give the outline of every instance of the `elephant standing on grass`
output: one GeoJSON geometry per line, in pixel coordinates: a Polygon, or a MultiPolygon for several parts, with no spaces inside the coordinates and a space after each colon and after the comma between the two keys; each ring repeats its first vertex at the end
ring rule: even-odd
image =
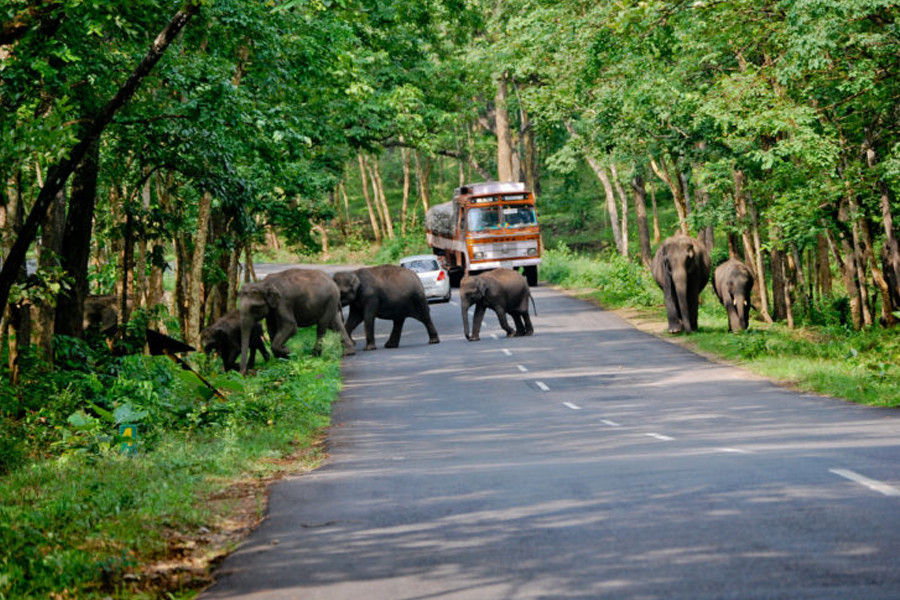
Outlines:
{"type": "Polygon", "coordinates": [[[749,324],[750,296],[754,282],[754,278],[749,268],[743,263],[736,259],[730,259],[717,267],[714,273],[714,290],[727,311],[729,331],[734,332],[748,329],[749,324]]]}
{"type": "Polygon", "coordinates": [[[680,233],[664,240],[654,256],[651,266],[653,277],[664,292],[669,333],[692,332],[697,330],[699,296],[709,279],[711,263],[707,249],[699,240],[680,233]]]}
{"type": "Polygon", "coordinates": [[[411,271],[402,267],[387,264],[359,269],[355,271],[335,273],[334,280],[340,290],[340,303],[350,307],[346,325],[348,336],[360,323],[364,321],[366,340],[365,350],[375,350],[374,325],[375,318],[392,320],[394,324],[385,348],[394,348],[398,346],[404,321],[409,317],[416,319],[424,324],[428,332],[430,344],[440,343],[438,334],[430,316],[430,311],[423,285],[417,275],[411,271]]]}
{"type": "Polygon", "coordinates": [[[261,320],[266,319],[273,355],[285,358],[288,354],[284,343],[295,334],[300,327],[317,325],[314,353],[319,353],[325,332],[329,329],[340,333],[345,346],[345,354],[354,354],[353,345],[345,329],[341,312],[340,293],[333,280],[326,274],[317,270],[296,268],[271,274],[259,282],[245,284],[241,289],[239,295],[241,327],[241,372],[245,374],[247,367],[247,356],[253,327],[261,320]]]}
{"type": "MultiPolygon", "coordinates": [[[[241,316],[239,311],[235,310],[226,314],[201,332],[201,343],[204,352],[208,354],[216,351],[222,359],[225,371],[237,369],[237,361],[241,354],[241,316]]],[[[257,350],[261,352],[264,361],[268,361],[270,356],[263,341],[263,331],[260,323],[254,323],[250,338],[250,354],[248,368],[253,368],[257,350]]]]}
{"type": "Polygon", "coordinates": [[[491,308],[497,315],[501,326],[509,337],[516,336],[527,336],[533,334],[533,328],[528,311],[528,302],[530,298],[534,308],[534,301],[525,277],[512,269],[498,268],[478,275],[467,276],[462,279],[459,292],[465,337],[470,341],[478,341],[480,329],[486,309],[491,308]],[[473,303],[476,307],[473,319],[472,335],[470,335],[468,319],[468,310],[473,303]],[[512,316],[516,326],[515,331],[510,327],[506,318],[507,312],[512,316]]]}

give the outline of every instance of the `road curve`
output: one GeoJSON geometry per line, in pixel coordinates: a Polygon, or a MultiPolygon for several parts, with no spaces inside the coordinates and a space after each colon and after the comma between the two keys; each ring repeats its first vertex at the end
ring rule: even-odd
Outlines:
{"type": "MultiPolygon", "coordinates": [[[[536,288],[535,336],[506,339],[489,313],[479,343],[463,340],[458,303],[431,305],[441,344],[428,346],[425,327],[408,320],[398,350],[383,349],[391,323],[378,322],[378,349],[344,359],[345,388],[335,406],[326,464],[314,473],[283,480],[272,487],[268,519],[220,566],[216,582],[200,599],[489,599],[493,598],[738,599],[900,599],[900,421],[895,411],[853,406],[837,400],[794,393],[641,333],[614,315],[547,288],[536,288]]],[[[362,326],[354,334],[361,351],[362,326]]]]}

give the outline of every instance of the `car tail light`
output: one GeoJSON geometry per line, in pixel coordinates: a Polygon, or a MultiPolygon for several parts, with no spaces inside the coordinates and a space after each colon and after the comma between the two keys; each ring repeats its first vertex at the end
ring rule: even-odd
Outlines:
{"type": "Polygon", "coordinates": [[[436,280],[438,281],[442,281],[444,280],[446,276],[444,271],[440,271],[438,276],[436,280]]]}

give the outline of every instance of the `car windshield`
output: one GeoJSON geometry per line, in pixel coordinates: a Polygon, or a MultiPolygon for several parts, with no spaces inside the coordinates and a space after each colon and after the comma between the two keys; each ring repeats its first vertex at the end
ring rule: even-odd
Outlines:
{"type": "Polygon", "coordinates": [[[407,261],[402,263],[402,266],[417,273],[436,271],[440,268],[437,261],[434,259],[417,259],[415,260],[407,261]]]}
{"type": "Polygon", "coordinates": [[[468,210],[467,217],[468,230],[474,232],[483,231],[487,229],[495,229],[499,227],[499,214],[496,208],[472,208],[468,210]]]}
{"type": "Polygon", "coordinates": [[[504,206],[501,211],[503,216],[503,226],[507,228],[514,228],[534,225],[536,221],[534,210],[532,206],[504,206]]]}

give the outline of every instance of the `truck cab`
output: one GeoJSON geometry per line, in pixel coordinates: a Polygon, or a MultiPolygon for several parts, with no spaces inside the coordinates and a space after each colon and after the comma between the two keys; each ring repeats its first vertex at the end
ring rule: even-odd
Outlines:
{"type": "Polygon", "coordinates": [[[456,283],[466,274],[504,267],[520,269],[530,285],[537,284],[542,245],[534,197],[523,183],[486,182],[461,186],[455,190],[453,200],[430,208],[426,216],[426,231],[428,243],[450,274],[451,282],[456,283]]]}

